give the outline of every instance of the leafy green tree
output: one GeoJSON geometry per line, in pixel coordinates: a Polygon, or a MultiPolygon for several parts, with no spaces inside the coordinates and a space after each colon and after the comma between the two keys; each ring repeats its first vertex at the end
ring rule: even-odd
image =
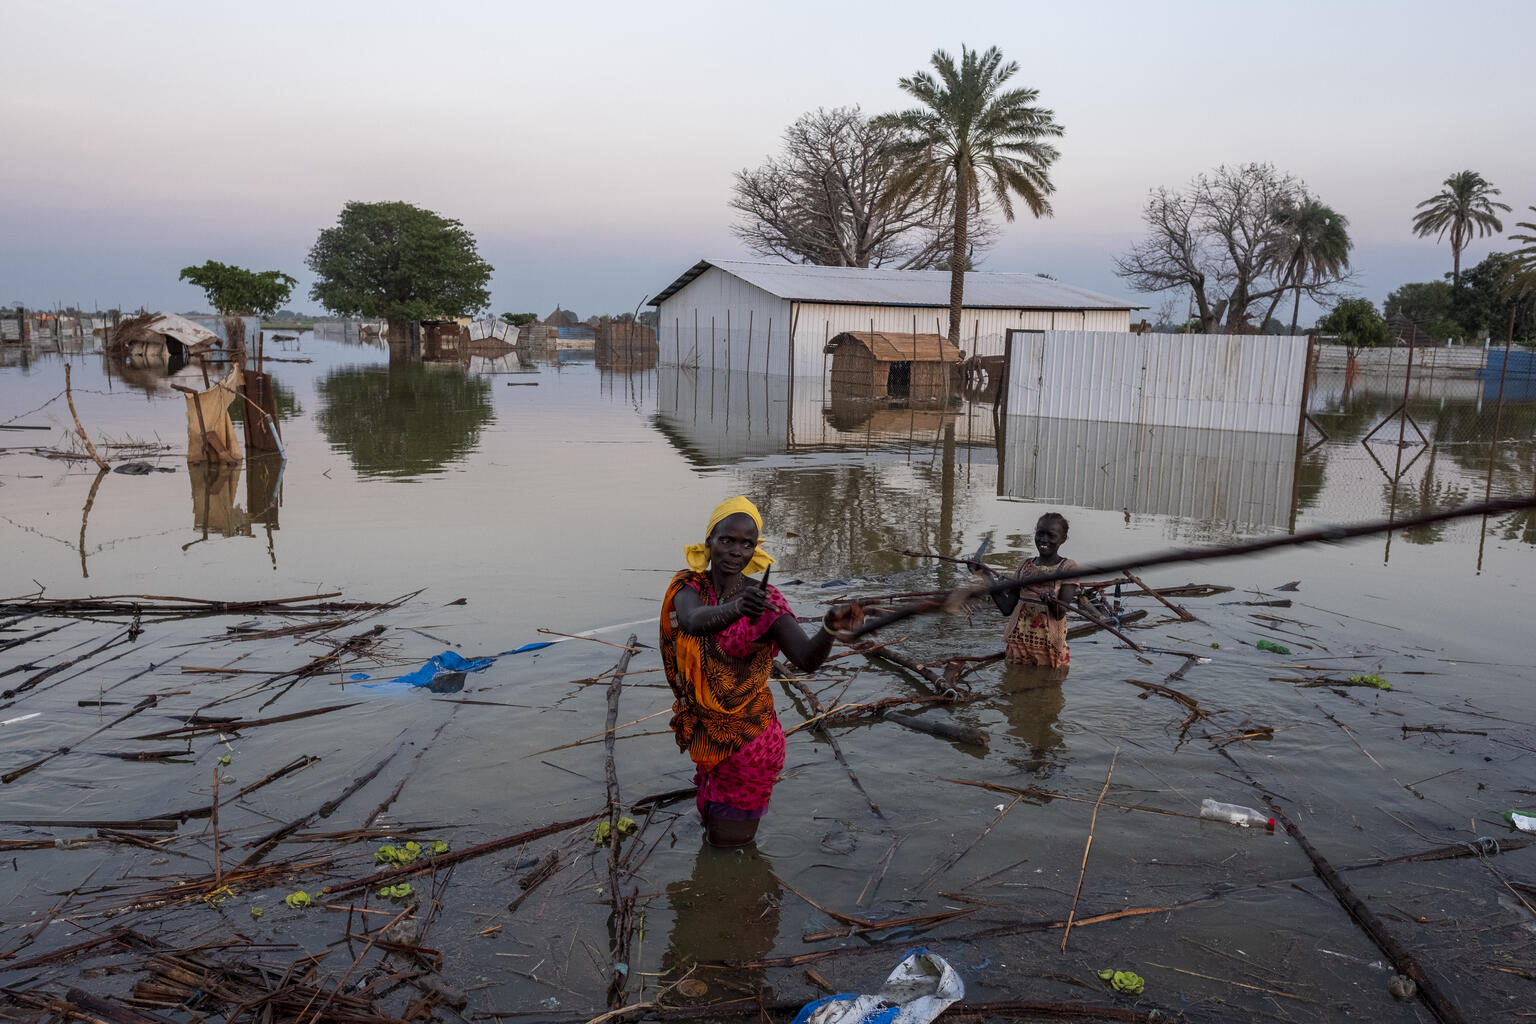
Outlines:
{"type": "Polygon", "coordinates": [[[1350,360],[1354,359],[1359,349],[1391,344],[1394,340],[1391,331],[1371,300],[1361,298],[1341,299],[1328,314],[1318,321],[1317,328],[1319,332],[1336,336],[1346,347],[1350,360]]]}
{"type": "Polygon", "coordinates": [[[1460,286],[1461,253],[1473,237],[1502,232],[1503,228],[1495,210],[1509,211],[1511,207],[1492,198],[1502,193],[1477,172],[1465,170],[1445,178],[1443,191],[1416,205],[1420,211],[1413,219],[1414,231],[1421,237],[1435,236],[1437,241],[1449,233],[1453,256],[1452,284],[1454,289],[1460,286]]]}
{"type": "Polygon", "coordinates": [[[962,46],[959,64],[944,50],[935,50],[930,59],[934,74],[922,70],[897,82],[920,106],[877,119],[877,123],[896,126],[907,136],[896,147],[903,167],[897,182],[952,201],[955,219],[949,263],[951,278],[948,340],[959,345],[965,269],[970,256],[967,244],[970,215],[981,213],[983,188],[1008,221],[1014,221],[1016,196],[1036,218],[1053,213],[1047,198],[1055,189],[1048,172],[1060,153],[1045,140],[1064,135],[1051,110],[1036,106],[1038,89],[1002,87],[1020,70],[1017,62],[1005,61],[996,46],[982,53],[962,46]]]}
{"type": "Polygon", "coordinates": [[[1387,318],[1401,316],[1407,318],[1436,337],[1442,338],[1462,335],[1466,332],[1453,319],[1453,294],[1451,285],[1444,281],[1406,283],[1387,295],[1383,309],[1387,318]]]}
{"type": "Polygon", "coordinates": [[[179,278],[203,289],[210,305],[223,316],[256,316],[267,318],[286,302],[297,279],[276,270],[257,272],[210,260],[199,266],[187,266],[180,271],[179,278]]]}
{"type": "Polygon", "coordinates": [[[1536,287],[1523,287],[1519,259],[1515,254],[1493,253],[1468,270],[1455,297],[1455,317],[1476,337],[1492,337],[1499,340],[1505,339],[1513,324],[1514,339],[1523,342],[1531,338],[1536,329],[1536,287]]]}
{"type": "Polygon", "coordinates": [[[1301,295],[1308,286],[1344,280],[1349,268],[1349,252],[1352,247],[1347,218],[1304,192],[1298,199],[1285,201],[1276,215],[1281,235],[1279,259],[1284,261],[1285,269],[1281,276],[1282,288],[1273,298],[1266,321],[1283,295],[1285,286],[1294,289],[1291,334],[1296,331],[1301,295]]]}
{"type": "Polygon", "coordinates": [[[519,327],[533,323],[538,320],[538,315],[534,313],[512,313],[508,312],[501,315],[501,319],[514,326],[519,327]]]}
{"type": "Polygon", "coordinates": [[[343,207],[336,226],[322,230],[307,257],[307,265],[318,277],[310,295],[338,316],[387,319],[394,339],[409,331],[410,322],[470,316],[489,305],[488,283],[493,268],[478,256],[473,235],[458,221],[404,202],[352,202],[343,207]]]}

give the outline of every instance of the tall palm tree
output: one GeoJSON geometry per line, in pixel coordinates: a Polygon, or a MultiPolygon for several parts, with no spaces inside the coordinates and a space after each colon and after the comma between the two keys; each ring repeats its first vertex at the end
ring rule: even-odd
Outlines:
{"type": "Polygon", "coordinates": [[[1504,229],[1495,210],[1511,211],[1511,207],[1492,198],[1501,194],[1501,190],[1494,187],[1477,172],[1465,170],[1447,177],[1442,192],[1416,205],[1420,212],[1414,216],[1413,224],[1416,234],[1422,237],[1436,235],[1437,241],[1449,231],[1453,255],[1453,288],[1459,287],[1460,254],[1476,233],[1476,237],[1500,232],[1504,229]]]}
{"type": "MultiPolygon", "coordinates": [[[[1516,222],[1515,227],[1526,229],[1530,234],[1512,234],[1508,237],[1513,241],[1525,242],[1526,245],[1510,254],[1513,258],[1512,276],[1523,279],[1536,279],[1536,222],[1516,222]]],[[[1536,206],[1530,206],[1531,213],[1536,214],[1536,206]]]]}
{"type": "Polygon", "coordinates": [[[958,347],[965,271],[969,258],[967,243],[970,216],[981,211],[981,193],[985,188],[1008,222],[1014,220],[1014,197],[1018,197],[1036,218],[1053,213],[1046,197],[1055,190],[1048,171],[1060,153],[1044,139],[1063,135],[1052,111],[1035,105],[1039,90],[1026,88],[1002,89],[1019,70],[1017,62],[1005,61],[996,46],[982,53],[962,46],[959,64],[944,50],[936,50],[929,59],[934,73],[923,71],[899,80],[898,86],[922,105],[882,119],[908,133],[901,150],[905,163],[903,181],[929,190],[936,196],[950,196],[956,216],[949,267],[951,274],[949,340],[958,347]]]}
{"type": "Polygon", "coordinates": [[[1280,278],[1281,286],[1261,323],[1267,323],[1287,288],[1294,288],[1293,314],[1290,331],[1295,334],[1299,315],[1299,302],[1302,292],[1309,286],[1343,277],[1349,271],[1349,252],[1352,247],[1347,218],[1314,198],[1303,194],[1298,201],[1287,202],[1275,215],[1286,239],[1279,248],[1279,259],[1286,263],[1280,278]]]}

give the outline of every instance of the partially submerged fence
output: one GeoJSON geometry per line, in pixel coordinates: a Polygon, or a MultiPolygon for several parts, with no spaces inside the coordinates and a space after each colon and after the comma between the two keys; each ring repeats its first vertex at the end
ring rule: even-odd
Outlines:
{"type": "Polygon", "coordinates": [[[1006,356],[1007,412],[1014,415],[1165,426],[1295,434],[1299,430],[1305,397],[1309,345],[1308,338],[1273,336],[1009,331],[1006,356]]]}

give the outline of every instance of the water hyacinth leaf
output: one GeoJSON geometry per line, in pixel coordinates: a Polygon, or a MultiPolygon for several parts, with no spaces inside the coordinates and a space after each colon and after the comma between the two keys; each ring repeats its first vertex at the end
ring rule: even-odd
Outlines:
{"type": "Polygon", "coordinates": [[[290,908],[300,908],[312,906],[312,900],[310,896],[307,892],[300,890],[285,896],[284,901],[290,908]]]}
{"type": "Polygon", "coordinates": [[[232,757],[229,755],[223,755],[218,758],[218,764],[222,766],[229,766],[232,762],[232,757]]]}
{"type": "Polygon", "coordinates": [[[432,843],[431,852],[435,856],[449,851],[449,846],[445,841],[437,840],[432,843]]]}
{"type": "Polygon", "coordinates": [[[1379,675],[1362,675],[1358,674],[1349,676],[1349,682],[1372,687],[1381,690],[1390,691],[1394,689],[1392,685],[1379,675]]]}
{"type": "Polygon", "coordinates": [[[253,906],[249,908],[250,916],[255,919],[259,919],[263,913],[263,909],[260,907],[253,906]]]}
{"type": "Polygon", "coordinates": [[[414,891],[410,883],[404,882],[394,885],[381,887],[378,895],[394,900],[403,900],[413,895],[414,891]]]}

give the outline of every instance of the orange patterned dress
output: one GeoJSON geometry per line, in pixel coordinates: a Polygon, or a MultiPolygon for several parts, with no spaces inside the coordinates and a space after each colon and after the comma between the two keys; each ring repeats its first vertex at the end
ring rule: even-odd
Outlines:
{"type": "Polygon", "coordinates": [[[683,586],[696,590],[707,605],[719,604],[708,573],[685,570],[675,574],[665,594],[660,619],[660,648],[664,671],[675,698],[671,726],[680,749],[687,751],[697,767],[698,805],[702,816],[713,814],[739,820],[762,817],[784,759],[785,742],[768,685],[777,645],[765,637],[778,617],[792,612],[780,592],[768,586],[769,609],[756,619],[741,619],[714,635],[695,636],[680,630],[672,603],[683,586]]]}

